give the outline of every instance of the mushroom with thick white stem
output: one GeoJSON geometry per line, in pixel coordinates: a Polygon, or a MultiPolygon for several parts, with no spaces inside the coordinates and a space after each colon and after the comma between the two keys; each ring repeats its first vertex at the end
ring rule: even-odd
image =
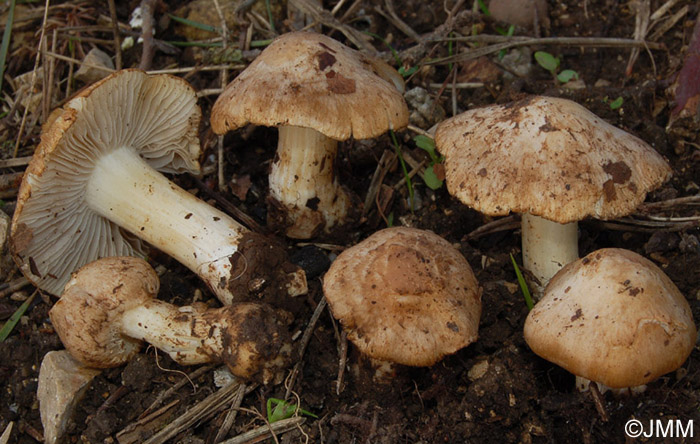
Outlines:
{"type": "Polygon", "coordinates": [[[26,277],[41,289],[59,295],[73,270],[100,257],[142,254],[140,238],[166,252],[200,276],[224,304],[247,298],[249,282],[263,280],[269,288],[286,287],[290,294],[304,294],[306,284],[303,272],[296,267],[284,265],[286,253],[262,236],[251,232],[229,216],[178,187],[157,171],[198,173],[199,169],[197,158],[200,152],[198,129],[201,114],[195,92],[187,82],[174,76],[151,75],[135,70],[122,70],[89,87],[67,103],[44,127],[40,143],[27,169],[21,186],[11,227],[13,256],[26,277]]]}
{"type": "Polygon", "coordinates": [[[388,363],[393,363],[411,366],[430,366],[476,340],[481,312],[481,290],[469,264],[459,251],[443,238],[429,231],[405,227],[394,227],[381,230],[340,254],[330,267],[323,280],[324,293],[333,314],[341,323],[349,338],[362,354],[368,357],[380,368],[375,377],[380,381],[385,379],[383,375],[388,363]]]}
{"type": "Polygon", "coordinates": [[[138,352],[145,341],[169,354],[174,361],[185,365],[209,362],[221,362],[226,364],[235,376],[264,383],[280,382],[285,368],[290,363],[291,339],[282,316],[266,304],[241,302],[216,309],[209,309],[203,304],[180,307],[155,299],[159,286],[158,277],[148,263],[137,257],[110,257],[97,260],[84,266],[73,275],[60,298],[49,313],[53,325],[64,345],[75,359],[90,367],[105,368],[121,365],[138,352]]]}
{"type": "Polygon", "coordinates": [[[436,146],[445,157],[446,183],[450,193],[466,204],[483,213],[494,216],[515,212],[522,214],[522,245],[524,266],[544,285],[562,267],[578,258],[578,221],[590,216],[602,219],[610,219],[629,214],[644,200],[646,195],[670,178],[672,171],[662,156],[641,139],[613,126],[575,102],[560,98],[534,96],[516,102],[473,109],[445,121],[438,126],[435,137],[436,146]]]}
{"type": "Polygon", "coordinates": [[[648,259],[628,250],[609,248],[595,251],[563,268],[550,280],[543,297],[529,313],[524,326],[524,339],[535,353],[575,374],[577,387],[582,391],[587,390],[591,381],[597,382],[601,392],[611,388],[621,391],[639,391],[646,384],[680,367],[692,351],[697,338],[697,331],[688,302],[668,276],[648,259]]]}
{"type": "Polygon", "coordinates": [[[214,105],[211,116],[212,129],[219,134],[250,124],[279,127],[278,149],[269,176],[270,197],[273,202],[270,220],[278,213],[287,235],[293,238],[306,239],[345,223],[352,206],[352,198],[339,184],[336,176],[335,163],[338,140],[373,138],[387,131],[400,129],[408,125],[408,108],[402,96],[404,85],[402,77],[386,63],[349,48],[329,37],[311,32],[292,32],[278,37],[237,77],[226,88],[214,105]]]}

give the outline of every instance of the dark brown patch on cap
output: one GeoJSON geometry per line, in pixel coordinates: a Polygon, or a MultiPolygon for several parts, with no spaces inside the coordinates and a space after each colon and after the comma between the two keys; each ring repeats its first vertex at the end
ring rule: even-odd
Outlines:
{"type": "Polygon", "coordinates": [[[478,171],[478,175],[482,177],[486,177],[487,175],[487,170],[486,168],[482,168],[478,171]]]}
{"type": "Polygon", "coordinates": [[[617,162],[609,162],[602,166],[603,170],[612,177],[612,181],[617,184],[621,184],[626,182],[630,179],[631,175],[631,170],[627,164],[621,160],[617,162]]]}
{"type": "Polygon", "coordinates": [[[571,317],[571,321],[574,321],[582,317],[583,316],[582,309],[581,310],[580,308],[576,310],[575,314],[571,317]]]}
{"type": "Polygon", "coordinates": [[[334,65],[336,61],[336,60],[335,56],[334,56],[328,52],[322,52],[317,55],[317,56],[319,64],[319,71],[323,71],[330,66],[334,65]]]}
{"type": "Polygon", "coordinates": [[[339,73],[332,72],[326,75],[327,76],[328,90],[333,93],[340,94],[350,94],[356,92],[356,85],[355,80],[346,78],[339,73]],[[332,73],[334,75],[329,76],[332,73]]]}
{"type": "Polygon", "coordinates": [[[610,202],[614,200],[615,200],[616,196],[615,186],[613,180],[611,179],[606,181],[603,185],[603,189],[604,195],[606,202],[610,202]]]}

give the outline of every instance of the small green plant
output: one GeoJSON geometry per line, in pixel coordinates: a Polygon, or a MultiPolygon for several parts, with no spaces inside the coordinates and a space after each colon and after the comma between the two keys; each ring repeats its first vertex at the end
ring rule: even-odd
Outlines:
{"type": "Polygon", "coordinates": [[[403,157],[401,148],[393,130],[390,130],[390,134],[394,145],[397,157],[399,160],[404,176],[408,190],[409,198],[409,206],[412,213],[414,212],[414,192],[411,178],[407,169],[405,161],[403,157]]]}
{"type": "Polygon", "coordinates": [[[268,398],[266,405],[267,413],[267,418],[270,424],[271,423],[290,418],[298,411],[300,414],[318,419],[318,416],[310,412],[303,409],[297,409],[297,404],[292,404],[283,400],[275,398],[268,398]]]}
{"type": "Polygon", "coordinates": [[[534,305],[529,289],[525,280],[512,254],[510,254],[510,257],[517,276],[518,283],[523,294],[528,310],[532,309],[534,305]]]}
{"type": "Polygon", "coordinates": [[[0,330],[0,342],[3,342],[10,334],[20,319],[24,314],[36,296],[36,292],[26,299],[10,318],[8,319],[0,330]]]}
{"type": "Polygon", "coordinates": [[[414,137],[414,141],[418,147],[426,151],[430,157],[431,161],[426,167],[423,178],[426,185],[430,188],[434,190],[438,189],[443,186],[444,178],[444,168],[442,164],[444,161],[444,156],[438,155],[435,149],[435,144],[433,139],[424,135],[419,135],[414,137]]]}
{"type": "Polygon", "coordinates": [[[614,101],[610,101],[608,97],[606,96],[603,100],[604,103],[608,103],[609,106],[611,110],[616,110],[622,107],[624,100],[621,96],[617,97],[614,101]]]}
{"type": "Polygon", "coordinates": [[[576,71],[568,69],[559,72],[560,64],[560,59],[545,51],[537,51],[534,55],[535,59],[540,66],[551,73],[556,80],[561,83],[566,83],[572,80],[577,80],[579,77],[576,71]]]}
{"type": "Polygon", "coordinates": [[[407,78],[414,74],[419,68],[419,66],[406,67],[401,59],[399,54],[385,39],[378,35],[374,33],[368,31],[364,31],[364,33],[370,36],[379,40],[387,46],[391,52],[398,67],[397,71],[403,78],[407,78]]]}

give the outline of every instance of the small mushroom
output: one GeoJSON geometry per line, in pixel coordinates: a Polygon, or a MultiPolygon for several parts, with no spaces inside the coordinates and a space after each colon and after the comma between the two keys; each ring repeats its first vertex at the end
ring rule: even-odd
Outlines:
{"type": "Polygon", "coordinates": [[[89,367],[106,368],[121,365],[138,352],[145,341],[169,354],[174,361],[187,365],[208,362],[224,362],[233,374],[242,378],[267,383],[280,381],[291,351],[291,340],[284,324],[274,310],[267,305],[259,303],[237,303],[217,309],[209,309],[203,304],[180,307],[155,299],[159,286],[159,281],[153,269],[144,260],[134,257],[111,257],[98,260],[84,266],[73,275],[61,297],[50,311],[50,318],[65,347],[78,360],[89,367]]]}
{"type": "Polygon", "coordinates": [[[353,204],[351,196],[338,183],[335,168],[337,142],[350,138],[363,139],[375,137],[391,129],[398,130],[408,125],[408,108],[402,96],[404,84],[400,75],[386,63],[364,55],[327,36],[309,32],[295,32],[281,35],[261,53],[240,75],[229,84],[213,106],[211,117],[212,128],[218,135],[248,124],[277,126],[279,130],[278,148],[269,177],[270,196],[273,202],[271,216],[279,212],[288,237],[302,239],[310,238],[322,231],[329,232],[334,226],[343,224],[353,204]]]}
{"type": "Polygon", "coordinates": [[[481,310],[481,291],[467,260],[446,240],[429,231],[403,227],[396,227],[378,231],[360,243],[346,250],[337,257],[324,277],[323,291],[334,316],[340,321],[349,338],[362,354],[375,360],[411,366],[431,366],[444,357],[476,341],[481,310]]]}
{"type": "Polygon", "coordinates": [[[157,170],[174,173],[200,171],[197,159],[200,153],[198,127],[201,114],[195,92],[183,79],[166,75],[149,75],[137,70],[122,70],[87,88],[53,115],[43,130],[40,143],[26,171],[19,193],[12,223],[12,249],[15,260],[26,277],[40,288],[52,294],[60,294],[73,271],[99,257],[143,254],[141,239],[169,254],[201,277],[224,304],[247,298],[247,281],[263,280],[273,289],[273,282],[288,287],[289,294],[303,294],[306,288],[303,272],[297,268],[283,267],[285,252],[262,236],[251,232],[226,214],[200,200],[171,182],[157,170]]]}
{"type": "Polygon", "coordinates": [[[590,380],[597,382],[601,393],[608,388],[638,391],[646,384],[680,367],[690,354],[695,344],[697,333],[689,304],[673,282],[654,264],[636,253],[622,249],[610,248],[598,250],[566,266],[551,279],[542,298],[529,313],[524,326],[524,339],[535,353],[576,375],[576,386],[582,391],[588,389],[590,380]]]}
{"type": "Polygon", "coordinates": [[[473,109],[445,121],[438,126],[435,139],[437,148],[445,157],[446,181],[449,192],[464,203],[487,215],[498,216],[514,212],[522,214],[522,245],[524,266],[544,285],[561,267],[578,258],[578,221],[590,216],[601,219],[611,219],[629,214],[645,199],[646,195],[670,178],[672,171],[662,156],[642,140],[611,125],[573,101],[552,97],[534,96],[516,102],[473,109]]]}

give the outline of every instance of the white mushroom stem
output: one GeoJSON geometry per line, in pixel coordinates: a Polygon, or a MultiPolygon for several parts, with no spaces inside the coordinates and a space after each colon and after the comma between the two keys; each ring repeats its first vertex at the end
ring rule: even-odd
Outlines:
{"type": "Polygon", "coordinates": [[[201,277],[217,294],[222,301],[231,297],[219,293],[229,291],[217,284],[222,277],[228,278],[232,272],[229,257],[238,251],[238,241],[247,229],[224,213],[200,200],[174,184],[150,166],[131,148],[123,147],[114,150],[97,161],[87,186],[86,201],[90,209],[158,248],[179,261],[201,277]]]}
{"type": "Polygon", "coordinates": [[[339,185],[334,173],[334,167],[337,150],[337,141],[327,137],[321,133],[312,129],[293,126],[280,126],[277,153],[271,168],[269,179],[270,195],[286,208],[288,219],[291,223],[286,232],[287,236],[300,239],[307,239],[312,237],[322,229],[328,230],[335,225],[343,222],[351,203],[348,195],[339,185]]]}
{"type": "Polygon", "coordinates": [[[521,223],[522,235],[522,244],[523,264],[540,282],[543,289],[551,278],[565,265],[578,259],[578,233],[577,222],[561,224],[530,214],[523,214],[521,223]]]}
{"type": "MultiPolygon", "coordinates": [[[[201,277],[225,305],[241,298],[231,293],[228,282],[239,277],[246,269],[232,270],[231,257],[239,251],[239,240],[250,231],[226,214],[200,200],[174,184],[144,161],[135,151],[126,146],[115,150],[97,160],[87,185],[86,202],[90,209],[158,248],[174,258],[201,277]]],[[[306,290],[305,278],[298,275],[304,271],[291,272],[292,283],[288,287],[288,294],[293,295],[304,294],[306,290]]]]}
{"type": "Polygon", "coordinates": [[[592,383],[596,384],[601,395],[607,391],[611,391],[615,396],[628,395],[636,395],[642,393],[646,390],[647,385],[642,385],[630,387],[618,388],[612,388],[600,382],[592,381],[581,376],[576,375],[576,386],[579,392],[585,392],[589,390],[591,382],[592,383]]]}
{"type": "Polygon", "coordinates": [[[205,310],[190,306],[180,307],[155,299],[124,312],[119,329],[123,335],[147,342],[157,348],[169,354],[174,361],[184,365],[190,365],[211,362],[213,357],[221,358],[223,352],[222,329],[214,323],[209,326],[197,326],[197,331],[209,331],[207,335],[201,337],[195,334],[195,323],[206,323],[202,316],[205,310]]]}

